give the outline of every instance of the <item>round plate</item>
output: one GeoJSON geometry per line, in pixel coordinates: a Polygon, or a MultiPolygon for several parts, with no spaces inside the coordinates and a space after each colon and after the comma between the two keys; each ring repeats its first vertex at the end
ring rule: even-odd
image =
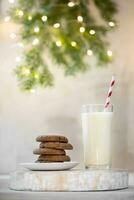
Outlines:
{"type": "Polygon", "coordinates": [[[53,163],[20,163],[20,165],[30,170],[42,171],[55,170],[67,170],[73,168],[79,164],[79,162],[72,161],[70,162],[53,163]]]}

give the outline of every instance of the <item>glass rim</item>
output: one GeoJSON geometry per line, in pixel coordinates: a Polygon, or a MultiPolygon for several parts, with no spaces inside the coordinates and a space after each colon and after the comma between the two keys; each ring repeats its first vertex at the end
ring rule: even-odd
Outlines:
{"type": "MultiPolygon", "coordinates": [[[[91,106],[105,106],[105,104],[96,104],[98,103],[92,104],[93,103],[89,104],[83,104],[82,107],[91,106]]],[[[110,106],[111,107],[112,106],[113,108],[113,104],[109,104],[108,107],[110,106]]]]}
{"type": "Polygon", "coordinates": [[[82,105],[82,112],[104,112],[102,111],[109,112],[113,112],[113,104],[109,104],[106,108],[105,105],[105,104],[84,104],[86,105],[82,105]]]}

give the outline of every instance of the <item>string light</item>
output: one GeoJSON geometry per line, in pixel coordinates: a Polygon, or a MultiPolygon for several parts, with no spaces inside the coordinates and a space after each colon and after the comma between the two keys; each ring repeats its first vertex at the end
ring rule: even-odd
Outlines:
{"type": "Polygon", "coordinates": [[[34,32],[38,33],[40,30],[38,26],[34,27],[34,32]]]}
{"type": "Polygon", "coordinates": [[[93,55],[93,54],[92,50],[88,49],[87,52],[88,57],[89,56],[93,55]]]}
{"type": "Polygon", "coordinates": [[[111,57],[112,57],[113,54],[111,50],[108,50],[107,53],[108,56],[111,57]]]}
{"type": "Polygon", "coordinates": [[[32,20],[32,16],[30,14],[28,17],[29,22],[30,21],[32,20]]]}
{"type": "Polygon", "coordinates": [[[29,69],[25,67],[22,69],[22,74],[26,76],[28,76],[30,73],[30,69],[29,69]]]}
{"type": "Polygon", "coordinates": [[[43,22],[46,22],[47,20],[47,16],[42,16],[41,18],[43,22]]]}
{"type": "Polygon", "coordinates": [[[35,93],[35,90],[34,89],[30,89],[29,92],[31,93],[35,93]]]}
{"type": "Polygon", "coordinates": [[[16,14],[20,17],[22,17],[24,14],[22,10],[17,9],[16,14]]]}
{"type": "Polygon", "coordinates": [[[39,39],[37,38],[35,38],[32,43],[34,46],[39,44],[39,39]]]}
{"type": "Polygon", "coordinates": [[[23,46],[24,48],[24,45],[21,41],[20,43],[19,41],[18,46],[22,48],[23,46]]]}
{"type": "Polygon", "coordinates": [[[16,2],[13,0],[9,0],[7,1],[11,4],[14,4],[16,2]]]}
{"type": "Polygon", "coordinates": [[[21,61],[21,57],[17,56],[15,60],[16,62],[20,62],[21,61]]]}
{"type": "Polygon", "coordinates": [[[35,79],[38,79],[39,77],[40,76],[36,73],[34,76],[35,79]]]}
{"type": "Polygon", "coordinates": [[[15,39],[16,38],[16,34],[15,33],[11,33],[10,36],[11,39],[15,39]]]}
{"type": "Polygon", "coordinates": [[[4,19],[5,22],[9,22],[11,18],[10,16],[6,16],[4,19]]]}
{"type": "Polygon", "coordinates": [[[56,23],[52,26],[55,28],[59,28],[60,27],[60,23],[56,23]]]}
{"type": "Polygon", "coordinates": [[[77,43],[74,41],[72,41],[71,44],[73,47],[76,47],[77,43]]]}
{"type": "Polygon", "coordinates": [[[80,31],[81,33],[85,32],[85,27],[80,27],[80,31]]]}
{"type": "Polygon", "coordinates": [[[114,27],[115,25],[116,24],[112,21],[111,21],[108,23],[110,27],[114,27]]]}
{"type": "Polygon", "coordinates": [[[79,22],[83,22],[83,17],[82,16],[78,16],[77,19],[79,22]]]}
{"type": "Polygon", "coordinates": [[[74,7],[75,5],[75,3],[73,2],[69,2],[68,5],[70,7],[74,7]]]}
{"type": "Polygon", "coordinates": [[[61,45],[62,47],[62,42],[60,41],[56,41],[56,46],[60,47],[61,45]]]}
{"type": "Polygon", "coordinates": [[[94,35],[96,33],[95,30],[92,29],[88,32],[92,35],[94,35]]]}

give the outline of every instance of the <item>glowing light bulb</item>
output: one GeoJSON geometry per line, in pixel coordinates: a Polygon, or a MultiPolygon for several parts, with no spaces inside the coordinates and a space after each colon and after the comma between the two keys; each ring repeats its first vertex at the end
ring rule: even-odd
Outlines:
{"type": "Polygon", "coordinates": [[[39,39],[37,38],[35,38],[32,43],[34,46],[39,44],[39,39]]]}
{"type": "Polygon", "coordinates": [[[4,19],[5,22],[9,22],[11,18],[10,16],[6,16],[4,19]]]}
{"type": "Polygon", "coordinates": [[[80,27],[80,31],[81,33],[85,32],[85,27],[80,27]]]}
{"type": "Polygon", "coordinates": [[[13,0],[9,0],[7,1],[11,4],[14,4],[16,2],[13,0]]]}
{"type": "Polygon", "coordinates": [[[40,76],[36,73],[34,76],[35,79],[38,79],[39,77],[40,76]]]}
{"type": "Polygon", "coordinates": [[[89,56],[93,55],[93,54],[92,50],[88,49],[87,52],[88,57],[89,56]]]}
{"type": "Polygon", "coordinates": [[[114,27],[115,25],[115,23],[111,21],[108,23],[110,27],[114,27]]]}
{"type": "Polygon", "coordinates": [[[18,10],[17,13],[18,16],[21,17],[24,15],[23,11],[22,10],[18,10]]]}
{"type": "Polygon", "coordinates": [[[78,16],[77,19],[79,22],[83,22],[83,17],[82,16],[78,16]]]}
{"type": "Polygon", "coordinates": [[[60,23],[56,23],[52,26],[55,28],[59,28],[60,27],[60,23]]]}
{"type": "Polygon", "coordinates": [[[113,54],[111,50],[108,50],[107,53],[108,56],[111,57],[112,57],[113,54]]]}
{"type": "Polygon", "coordinates": [[[73,47],[76,47],[77,43],[74,41],[72,41],[71,44],[73,47]]]}
{"type": "Polygon", "coordinates": [[[47,16],[42,16],[41,18],[43,22],[46,22],[47,20],[47,16]]]}
{"type": "Polygon", "coordinates": [[[96,33],[95,30],[92,29],[88,32],[92,35],[94,35],[96,33]]]}
{"type": "Polygon", "coordinates": [[[16,38],[16,34],[15,33],[11,33],[10,36],[11,39],[15,39],[16,38]]]}
{"type": "Polygon", "coordinates": [[[62,42],[60,41],[56,41],[56,46],[60,47],[61,45],[62,47],[62,42]]]}
{"type": "Polygon", "coordinates": [[[31,72],[30,69],[24,66],[24,67],[21,68],[21,74],[25,76],[28,76],[30,73],[31,72]]]}
{"type": "Polygon", "coordinates": [[[31,93],[35,93],[35,90],[34,89],[30,89],[29,92],[31,93]]]}
{"type": "Polygon", "coordinates": [[[75,5],[75,3],[70,1],[68,4],[69,7],[74,7],[75,5]]]}
{"type": "Polygon", "coordinates": [[[38,26],[34,27],[34,32],[38,33],[40,30],[38,26]]]}
{"type": "Polygon", "coordinates": [[[24,45],[21,41],[20,43],[19,41],[18,46],[22,48],[23,46],[24,48],[24,45]]]}
{"type": "Polygon", "coordinates": [[[22,73],[26,76],[28,76],[30,73],[30,69],[24,67],[22,70],[22,73]]]}
{"type": "Polygon", "coordinates": [[[28,17],[29,22],[30,21],[32,20],[32,16],[30,14],[28,17]]]}
{"type": "Polygon", "coordinates": [[[20,62],[21,61],[21,57],[17,56],[15,60],[16,62],[20,62]]]}

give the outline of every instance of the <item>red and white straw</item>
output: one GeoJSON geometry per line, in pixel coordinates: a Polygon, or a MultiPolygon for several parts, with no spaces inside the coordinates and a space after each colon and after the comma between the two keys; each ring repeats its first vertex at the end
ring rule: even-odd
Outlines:
{"type": "Polygon", "coordinates": [[[108,107],[110,103],[110,99],[112,95],[113,88],[115,83],[115,79],[113,75],[112,77],[109,88],[108,93],[106,99],[105,105],[104,108],[107,108],[108,107]]]}

